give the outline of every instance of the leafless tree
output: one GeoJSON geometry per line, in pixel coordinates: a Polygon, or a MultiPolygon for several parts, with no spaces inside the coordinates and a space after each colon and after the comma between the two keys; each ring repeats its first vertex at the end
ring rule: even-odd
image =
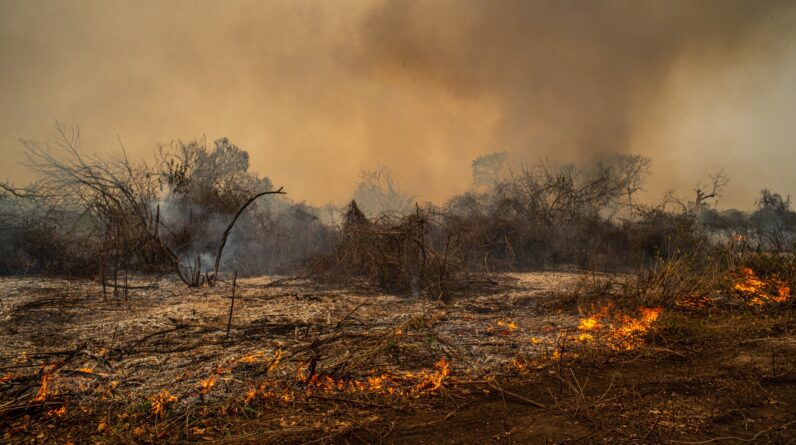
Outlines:
{"type": "Polygon", "coordinates": [[[699,218],[703,213],[707,205],[706,200],[720,197],[724,189],[729,182],[729,178],[723,170],[717,172],[709,175],[709,184],[706,188],[699,185],[694,189],[695,194],[695,198],[693,206],[693,213],[699,218]]]}
{"type": "Polygon", "coordinates": [[[358,202],[363,211],[370,216],[375,216],[381,213],[389,213],[395,215],[405,214],[411,211],[414,199],[402,190],[390,171],[385,167],[381,166],[372,170],[362,170],[359,182],[354,192],[353,199],[358,202]]]}

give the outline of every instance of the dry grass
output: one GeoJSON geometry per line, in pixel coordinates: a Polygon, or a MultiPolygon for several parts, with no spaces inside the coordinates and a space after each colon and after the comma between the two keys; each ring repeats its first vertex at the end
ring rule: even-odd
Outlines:
{"type": "Polygon", "coordinates": [[[384,294],[375,288],[346,291],[305,280],[272,285],[265,279],[242,279],[230,336],[225,336],[230,290],[223,281],[215,288],[187,289],[172,280],[134,281],[127,300],[102,297],[101,287],[87,282],[40,279],[3,279],[0,336],[3,360],[0,388],[4,442],[181,443],[195,442],[252,443],[425,443],[456,438],[454,442],[556,442],[665,443],[702,441],[722,437],[783,443],[794,438],[787,428],[791,402],[796,394],[794,319],[788,305],[764,310],[739,304],[723,304],[702,310],[670,304],[644,331],[633,331],[634,347],[616,349],[607,340],[633,315],[634,292],[623,293],[626,277],[555,273],[506,275],[505,286],[497,292],[460,297],[448,303],[422,297],[384,294]],[[591,304],[613,297],[620,315],[598,320],[610,330],[579,341],[583,320],[595,315],[591,304]],[[597,292],[585,284],[600,282],[606,291],[597,292]],[[560,304],[563,293],[580,305],[560,304]]]}

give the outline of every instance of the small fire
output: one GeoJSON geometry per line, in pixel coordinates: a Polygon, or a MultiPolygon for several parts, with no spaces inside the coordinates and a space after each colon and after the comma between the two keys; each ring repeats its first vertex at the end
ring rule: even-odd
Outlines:
{"type": "Polygon", "coordinates": [[[512,333],[517,327],[516,323],[512,321],[506,322],[502,321],[497,321],[497,325],[502,328],[504,329],[498,332],[502,335],[508,335],[512,333]]]}
{"type": "Polygon", "coordinates": [[[709,295],[684,295],[676,299],[675,304],[679,307],[690,309],[706,309],[712,307],[716,302],[715,298],[709,295]]]}
{"type": "Polygon", "coordinates": [[[607,304],[595,313],[582,319],[578,326],[579,334],[576,339],[581,342],[587,342],[596,341],[601,343],[616,351],[636,349],[642,342],[641,336],[647,332],[655,321],[656,322],[663,310],[662,308],[646,308],[642,307],[638,309],[639,316],[635,317],[613,310],[613,304],[607,304]]]}
{"type": "Polygon", "coordinates": [[[66,414],[67,410],[66,405],[62,405],[61,407],[54,409],[48,411],[47,414],[49,416],[61,417],[66,414]]]}
{"type": "Polygon", "coordinates": [[[791,289],[785,282],[774,276],[768,279],[763,279],[757,276],[751,268],[745,267],[740,269],[737,275],[737,280],[733,287],[734,290],[738,292],[745,301],[747,305],[759,307],[774,303],[786,303],[792,300],[791,289]]]}
{"type": "Polygon", "coordinates": [[[40,387],[36,395],[33,400],[36,401],[43,401],[51,394],[50,387],[53,377],[50,373],[45,373],[42,377],[40,387]]]}
{"type": "Polygon", "coordinates": [[[580,355],[579,347],[590,345],[607,348],[616,351],[627,351],[632,350],[642,345],[644,341],[644,334],[650,330],[663,311],[660,307],[651,308],[641,307],[637,309],[638,315],[632,316],[617,310],[610,303],[580,319],[577,328],[574,332],[561,331],[554,337],[538,337],[534,336],[530,338],[532,353],[527,356],[515,357],[511,363],[511,367],[521,372],[527,372],[532,370],[545,368],[564,359],[574,359],[580,355]]]}
{"type": "Polygon", "coordinates": [[[416,373],[407,372],[402,374],[387,372],[377,373],[373,370],[366,376],[360,379],[335,379],[328,375],[313,374],[308,381],[303,364],[299,367],[295,378],[305,389],[301,392],[296,392],[296,385],[270,380],[263,381],[257,389],[251,389],[247,391],[243,403],[248,404],[259,396],[263,399],[280,400],[288,403],[300,396],[310,397],[316,394],[372,394],[384,396],[394,396],[417,397],[426,394],[432,394],[441,390],[444,386],[446,378],[450,375],[450,366],[445,358],[441,358],[434,366],[433,371],[424,371],[416,373]]]}
{"type": "Polygon", "coordinates": [[[257,397],[257,393],[258,393],[257,389],[253,388],[252,388],[247,391],[244,401],[244,404],[247,405],[257,397]]]}
{"type": "Polygon", "coordinates": [[[151,411],[151,415],[156,418],[162,418],[165,413],[167,406],[177,401],[177,397],[170,394],[168,390],[164,389],[162,391],[149,399],[152,403],[151,411]]]}
{"type": "Polygon", "coordinates": [[[281,360],[283,353],[281,349],[278,349],[275,354],[274,358],[269,366],[267,371],[269,374],[274,371],[279,364],[281,360]]]}
{"type": "Polygon", "coordinates": [[[216,380],[216,376],[215,375],[211,375],[211,376],[206,379],[205,379],[200,382],[201,392],[202,395],[205,395],[209,393],[215,385],[216,380]]]}
{"type": "Polygon", "coordinates": [[[264,357],[265,355],[263,351],[257,351],[257,352],[245,356],[238,359],[238,362],[248,364],[258,363],[264,361],[264,357]]]}
{"type": "Polygon", "coordinates": [[[77,371],[88,374],[93,374],[93,370],[92,368],[84,367],[83,368],[79,368],[79,370],[77,371]]]}
{"type": "Polygon", "coordinates": [[[420,389],[424,387],[428,391],[433,392],[442,388],[445,379],[450,373],[450,366],[443,356],[435,365],[433,373],[424,377],[424,381],[420,389]]]}

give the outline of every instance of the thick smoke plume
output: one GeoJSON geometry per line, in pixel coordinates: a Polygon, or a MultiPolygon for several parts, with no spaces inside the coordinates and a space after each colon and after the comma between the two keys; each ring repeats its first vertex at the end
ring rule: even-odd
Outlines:
{"type": "Polygon", "coordinates": [[[670,71],[684,57],[697,55],[705,66],[731,62],[742,52],[747,41],[763,28],[770,34],[773,19],[794,12],[794,3],[785,1],[714,0],[649,2],[623,0],[599,1],[521,1],[440,0],[436,1],[388,1],[370,11],[364,23],[362,66],[402,82],[426,84],[462,97],[480,97],[496,104],[499,116],[491,134],[495,148],[508,148],[536,162],[542,154],[591,156],[632,150],[632,133],[645,110],[656,105],[670,71]]]}
{"type": "Polygon", "coordinates": [[[32,179],[15,166],[23,151],[16,138],[40,138],[48,133],[53,119],[81,125],[87,148],[105,153],[118,150],[120,139],[131,156],[146,158],[158,144],[180,139],[228,137],[250,150],[252,168],[286,187],[294,197],[316,204],[344,204],[353,194],[360,169],[388,166],[410,196],[439,202],[470,186],[470,162],[486,153],[507,151],[512,162],[565,162],[618,153],[636,153],[653,158],[651,191],[655,200],[669,187],[684,195],[711,170],[725,169],[732,180],[724,205],[749,207],[763,186],[786,192],[794,185],[786,167],[796,160],[792,152],[796,68],[794,2],[778,0],[566,1],[383,0],[369,3],[351,0],[268,2],[231,1],[105,2],[45,1],[0,3],[0,96],[6,106],[0,113],[0,150],[5,156],[0,176],[21,184],[32,179]]]}

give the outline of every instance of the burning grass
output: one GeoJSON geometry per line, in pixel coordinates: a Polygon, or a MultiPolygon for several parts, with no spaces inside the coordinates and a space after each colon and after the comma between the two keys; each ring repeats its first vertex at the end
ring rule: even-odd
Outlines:
{"type": "Polygon", "coordinates": [[[793,298],[791,292],[790,286],[783,280],[774,275],[767,279],[759,277],[750,267],[742,267],[735,275],[735,283],[732,287],[748,306],[757,307],[761,307],[772,304],[782,304],[791,302],[793,298]]]}
{"type": "Polygon", "coordinates": [[[552,366],[560,366],[563,359],[576,359],[585,351],[593,352],[601,350],[616,352],[628,352],[643,346],[646,338],[654,328],[664,308],[638,308],[635,315],[617,309],[613,303],[608,303],[581,317],[576,327],[565,330],[553,331],[551,335],[530,337],[530,351],[525,355],[514,359],[512,365],[521,372],[526,372],[530,369],[542,369],[552,366]]]}
{"type": "MultiPolygon", "coordinates": [[[[522,275],[507,292],[464,297],[450,304],[422,297],[343,293],[335,289],[289,286],[265,290],[244,279],[230,336],[225,336],[228,307],[223,288],[174,292],[165,282],[156,292],[141,289],[131,295],[125,311],[115,311],[116,302],[103,303],[98,293],[92,311],[61,328],[61,338],[35,336],[35,313],[4,326],[5,347],[0,353],[13,355],[10,368],[0,369],[0,409],[6,442],[15,443],[58,431],[59,441],[178,443],[224,439],[251,443],[342,442],[348,440],[412,442],[411,431],[423,431],[423,441],[434,435],[424,424],[441,426],[467,417],[471,406],[485,406],[473,421],[492,419],[505,409],[487,404],[497,399],[530,407],[535,424],[561,424],[561,440],[580,430],[569,419],[637,425],[641,434],[662,435],[657,425],[644,423],[646,417],[627,417],[647,395],[631,379],[670,379],[655,370],[691,356],[690,348],[730,344],[727,327],[713,329],[702,313],[676,305],[639,305],[616,276],[598,301],[582,312],[553,307],[550,302],[561,301],[550,282],[539,281],[556,274],[522,275]],[[629,382],[605,373],[616,366],[625,366],[629,382]],[[101,330],[109,335],[89,338],[101,330]],[[694,323],[706,324],[698,333],[694,323]]],[[[768,343],[742,341],[773,337],[795,329],[787,308],[773,314],[738,305],[727,308],[744,317],[728,325],[740,337],[739,325],[750,327],[736,343],[758,348],[768,343]]],[[[681,425],[676,440],[688,440],[688,434],[708,434],[714,415],[704,412],[685,414],[655,398],[643,408],[670,415],[665,422],[681,425]]],[[[770,378],[786,376],[794,367],[777,354],[770,378]]],[[[765,292],[776,298],[780,282],[759,279],[765,292]]],[[[723,303],[741,297],[729,279],[723,303]]],[[[570,289],[580,276],[572,274],[561,289],[570,289]]],[[[5,310],[26,305],[28,300],[21,298],[5,310]]],[[[748,274],[729,275],[748,285],[748,274]]],[[[709,398],[682,406],[718,403],[709,398]]],[[[609,433],[616,443],[624,436],[609,433]]],[[[52,310],[37,305],[32,311],[52,310]]]]}
{"type": "Polygon", "coordinates": [[[616,310],[612,304],[607,304],[594,313],[581,319],[578,325],[579,334],[577,339],[582,342],[594,342],[615,351],[628,351],[636,348],[643,344],[645,335],[649,332],[663,311],[661,307],[651,308],[639,307],[637,316],[630,315],[616,310]]]}

